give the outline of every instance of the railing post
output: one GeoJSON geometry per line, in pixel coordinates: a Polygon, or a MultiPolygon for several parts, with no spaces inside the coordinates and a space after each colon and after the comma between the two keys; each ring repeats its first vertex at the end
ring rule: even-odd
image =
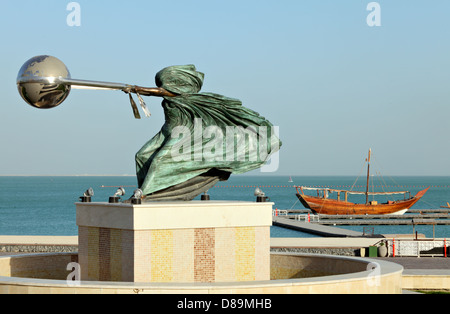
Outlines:
{"type": "Polygon", "coordinates": [[[395,258],[396,257],[395,250],[395,238],[393,238],[393,257],[395,258]]]}
{"type": "Polygon", "coordinates": [[[420,251],[421,253],[420,246],[421,242],[420,241],[415,243],[417,243],[417,255],[419,259],[420,257],[420,251]]]}
{"type": "Polygon", "coordinates": [[[444,239],[444,257],[447,257],[447,250],[446,239],[444,239]]]}

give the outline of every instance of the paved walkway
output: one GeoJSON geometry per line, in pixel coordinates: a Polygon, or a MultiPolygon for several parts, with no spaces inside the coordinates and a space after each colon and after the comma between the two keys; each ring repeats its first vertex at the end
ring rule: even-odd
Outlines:
{"type": "Polygon", "coordinates": [[[388,258],[370,258],[373,259],[378,259],[399,264],[403,266],[405,270],[428,270],[426,271],[435,270],[450,270],[450,258],[438,257],[423,257],[419,258],[415,257],[398,257],[394,258],[390,257],[388,258]]]}
{"type": "Polygon", "coordinates": [[[375,244],[384,239],[385,238],[351,238],[319,237],[314,238],[271,238],[271,247],[312,248],[358,248],[367,247],[375,244]]]}
{"type": "Polygon", "coordinates": [[[274,216],[272,219],[273,225],[281,227],[300,231],[318,235],[326,237],[360,237],[364,235],[360,232],[358,232],[346,229],[327,226],[305,222],[298,221],[280,216],[274,216]]]}

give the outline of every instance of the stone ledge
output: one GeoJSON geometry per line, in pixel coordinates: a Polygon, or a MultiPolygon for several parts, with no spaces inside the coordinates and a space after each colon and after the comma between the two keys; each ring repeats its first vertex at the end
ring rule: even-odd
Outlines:
{"type": "Polygon", "coordinates": [[[97,203],[76,203],[77,211],[76,221],[78,226],[106,228],[129,230],[150,230],[173,229],[245,227],[272,226],[272,209],[273,203],[265,203],[230,201],[191,201],[189,202],[159,202],[145,203],[141,205],[97,203]]]}
{"type": "Polygon", "coordinates": [[[0,253],[56,253],[60,252],[65,253],[71,253],[78,252],[78,245],[46,245],[32,244],[28,245],[6,244],[0,244],[0,253]]]}
{"type": "Polygon", "coordinates": [[[353,248],[341,247],[343,248],[336,247],[332,247],[328,248],[322,247],[313,248],[309,247],[302,248],[298,247],[295,248],[291,247],[272,247],[271,250],[272,253],[291,253],[314,254],[332,255],[341,256],[345,256],[360,257],[360,248],[353,248]]]}

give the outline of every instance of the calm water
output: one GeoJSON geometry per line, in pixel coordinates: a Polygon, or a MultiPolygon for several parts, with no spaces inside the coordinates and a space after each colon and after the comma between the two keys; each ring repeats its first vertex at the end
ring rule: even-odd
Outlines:
{"type": "MultiPolygon", "coordinates": [[[[91,187],[95,190],[94,202],[105,202],[116,190],[116,186],[124,186],[127,192],[126,198],[130,197],[136,187],[136,177],[91,177],[81,176],[79,177],[0,177],[0,234],[5,235],[77,235],[77,227],[75,221],[75,203],[87,188],[91,187]]],[[[251,176],[233,176],[229,181],[220,183],[208,192],[213,200],[232,200],[255,201],[253,194],[256,186],[262,189],[278,209],[303,209],[302,205],[296,199],[294,185],[346,187],[354,185],[355,177],[293,177],[293,183],[288,182],[289,177],[251,176]]],[[[427,209],[440,207],[450,201],[450,177],[395,177],[385,182],[392,186],[389,190],[409,190],[413,194],[426,187],[431,186],[430,190],[413,208],[427,209]]],[[[412,233],[412,226],[375,226],[375,233],[412,233]]],[[[272,226],[271,234],[275,237],[306,237],[311,235],[272,226]]],[[[436,226],[436,237],[450,237],[450,226],[436,226]]],[[[432,226],[418,226],[415,230],[432,237],[432,226]]],[[[345,227],[362,232],[363,226],[345,227]]],[[[357,185],[363,184],[360,178],[354,190],[365,188],[357,185]]]]}

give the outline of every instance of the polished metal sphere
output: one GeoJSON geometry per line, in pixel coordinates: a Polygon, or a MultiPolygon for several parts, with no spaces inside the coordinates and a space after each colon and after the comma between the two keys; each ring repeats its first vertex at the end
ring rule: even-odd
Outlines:
{"type": "Polygon", "coordinates": [[[44,109],[54,108],[62,103],[68,96],[72,86],[59,82],[58,78],[69,79],[71,78],[69,71],[62,61],[54,57],[46,55],[34,57],[27,61],[21,68],[18,74],[17,81],[18,90],[23,99],[30,105],[37,108],[44,109]]]}

